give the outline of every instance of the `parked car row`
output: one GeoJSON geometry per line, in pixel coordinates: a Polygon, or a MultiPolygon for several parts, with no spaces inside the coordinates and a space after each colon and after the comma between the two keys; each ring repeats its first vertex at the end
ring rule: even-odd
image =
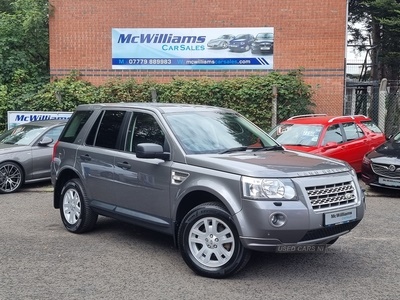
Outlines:
{"type": "Polygon", "coordinates": [[[222,35],[215,39],[210,40],[207,44],[208,48],[219,49],[228,49],[233,52],[245,52],[250,50],[254,54],[272,54],[274,46],[274,33],[258,33],[255,38],[252,34],[240,34],[236,36],[229,34],[222,35]]]}
{"type": "MultiPolygon", "coordinates": [[[[329,116],[322,114],[312,114],[310,115],[294,116],[276,126],[269,134],[287,149],[322,155],[346,161],[361,175],[361,179],[371,187],[379,187],[395,189],[400,189],[400,132],[387,139],[384,134],[371,119],[363,115],[353,116],[329,116]]],[[[53,145],[67,122],[63,120],[50,120],[29,123],[17,126],[5,132],[0,135],[0,193],[9,193],[17,191],[26,183],[50,180],[50,171],[49,167],[53,145]]]]}
{"type": "Polygon", "coordinates": [[[163,103],[116,103],[79,106],[68,123],[59,120],[32,122],[17,126],[0,135],[0,193],[16,192],[24,183],[51,179],[54,188],[53,207],[58,209],[65,228],[72,233],[83,233],[93,229],[100,214],[169,234],[175,239],[184,261],[198,275],[222,279],[241,270],[249,259],[252,251],[277,251],[281,246],[331,245],[341,236],[351,231],[364,217],[365,197],[355,172],[362,172],[362,179],[369,185],[400,189],[400,167],[399,163],[400,133],[388,139],[370,118],[362,115],[348,116],[305,115],[292,117],[275,127],[268,135],[235,111],[216,107],[163,103]]]}

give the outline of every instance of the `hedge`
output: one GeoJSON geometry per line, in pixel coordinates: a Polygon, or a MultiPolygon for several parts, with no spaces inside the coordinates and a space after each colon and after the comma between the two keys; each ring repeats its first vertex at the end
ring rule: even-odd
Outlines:
{"type": "MultiPolygon", "coordinates": [[[[0,122],[5,128],[7,112],[9,110],[40,111],[73,111],[78,104],[121,102],[151,102],[200,104],[224,107],[236,110],[265,130],[269,130],[271,126],[273,87],[277,89],[277,100],[278,108],[277,120],[281,121],[293,115],[312,113],[315,105],[312,100],[313,92],[310,86],[304,82],[301,69],[284,74],[276,72],[270,72],[265,75],[219,80],[214,80],[210,78],[188,79],[182,78],[175,78],[167,83],[159,83],[148,80],[139,83],[134,79],[110,81],[100,86],[96,86],[79,78],[79,73],[72,73],[67,77],[47,83],[40,87],[30,85],[24,86],[23,93],[18,94],[16,89],[0,86],[0,122]]],[[[21,91],[21,84],[15,86],[21,91]]]]}

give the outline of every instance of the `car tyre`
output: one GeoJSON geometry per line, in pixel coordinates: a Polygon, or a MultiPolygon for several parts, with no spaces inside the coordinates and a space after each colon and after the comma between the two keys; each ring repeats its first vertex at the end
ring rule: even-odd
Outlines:
{"type": "Polygon", "coordinates": [[[62,221],[67,230],[74,233],[81,233],[89,231],[95,226],[98,216],[90,207],[88,201],[84,187],[79,179],[72,179],[67,181],[63,188],[61,193],[60,204],[60,212],[62,221]]]}
{"type": "Polygon", "coordinates": [[[182,257],[188,266],[196,273],[202,276],[214,278],[224,278],[234,274],[242,269],[250,259],[251,253],[248,249],[244,248],[240,241],[236,228],[229,213],[224,206],[218,203],[211,202],[203,204],[197,206],[187,213],[180,225],[178,235],[178,243],[182,257]]]}
{"type": "Polygon", "coordinates": [[[24,174],[22,168],[17,164],[13,162],[4,162],[0,164],[0,193],[3,194],[15,192],[19,189],[20,189],[24,181],[24,174]]]}

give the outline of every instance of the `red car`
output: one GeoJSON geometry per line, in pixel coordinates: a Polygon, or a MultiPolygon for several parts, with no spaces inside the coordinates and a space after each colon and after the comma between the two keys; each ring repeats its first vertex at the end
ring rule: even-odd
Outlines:
{"type": "Polygon", "coordinates": [[[294,116],[276,126],[269,134],[287,149],[318,154],[346,161],[354,168],[357,173],[361,172],[362,159],[365,154],[386,141],[385,135],[371,119],[363,115],[343,116],[330,116],[319,114],[294,116]]]}

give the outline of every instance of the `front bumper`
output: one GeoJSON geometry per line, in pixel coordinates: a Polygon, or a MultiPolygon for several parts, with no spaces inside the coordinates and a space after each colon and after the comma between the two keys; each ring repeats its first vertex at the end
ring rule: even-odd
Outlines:
{"type": "MultiPolygon", "coordinates": [[[[242,199],[243,209],[235,216],[237,224],[241,224],[239,231],[240,238],[242,243],[246,248],[257,251],[274,252],[281,246],[307,245],[316,244],[314,245],[328,244],[344,234],[348,233],[357,226],[364,216],[365,206],[365,197],[364,193],[359,186],[357,179],[353,178],[357,198],[353,203],[326,208],[318,209],[313,208],[309,198],[304,187],[315,181],[319,184],[318,180],[303,179],[294,183],[303,187],[299,189],[304,192],[297,201],[254,201],[242,199]],[[285,219],[285,223],[281,226],[275,227],[271,222],[271,215],[278,214],[284,215],[285,219]],[[344,218],[339,218],[337,223],[330,218],[333,216],[345,216],[348,214],[352,217],[348,219],[344,218]]],[[[340,176],[334,180],[341,181],[340,176]]],[[[320,179],[321,182],[327,179],[320,179]]]]}
{"type": "Polygon", "coordinates": [[[246,51],[246,50],[248,46],[246,45],[229,45],[229,49],[232,51],[246,51]]]}
{"type": "Polygon", "coordinates": [[[371,165],[367,164],[363,164],[362,169],[361,178],[364,183],[370,186],[383,188],[395,190],[400,190],[400,180],[398,176],[394,177],[389,176],[392,174],[382,174],[382,176],[380,176],[373,171],[371,165]]]}
{"type": "Polygon", "coordinates": [[[263,53],[267,53],[272,51],[272,46],[270,45],[268,46],[252,46],[251,48],[252,52],[263,53]]]}
{"type": "Polygon", "coordinates": [[[299,237],[304,236],[296,242],[283,242],[279,239],[258,239],[243,237],[241,237],[241,241],[246,248],[256,251],[269,252],[274,252],[283,247],[299,246],[304,245],[325,245],[335,240],[339,237],[350,232],[354,228],[359,224],[360,220],[355,221],[351,222],[333,226],[329,228],[324,228],[314,229],[307,231],[300,231],[297,233],[299,237]]]}

